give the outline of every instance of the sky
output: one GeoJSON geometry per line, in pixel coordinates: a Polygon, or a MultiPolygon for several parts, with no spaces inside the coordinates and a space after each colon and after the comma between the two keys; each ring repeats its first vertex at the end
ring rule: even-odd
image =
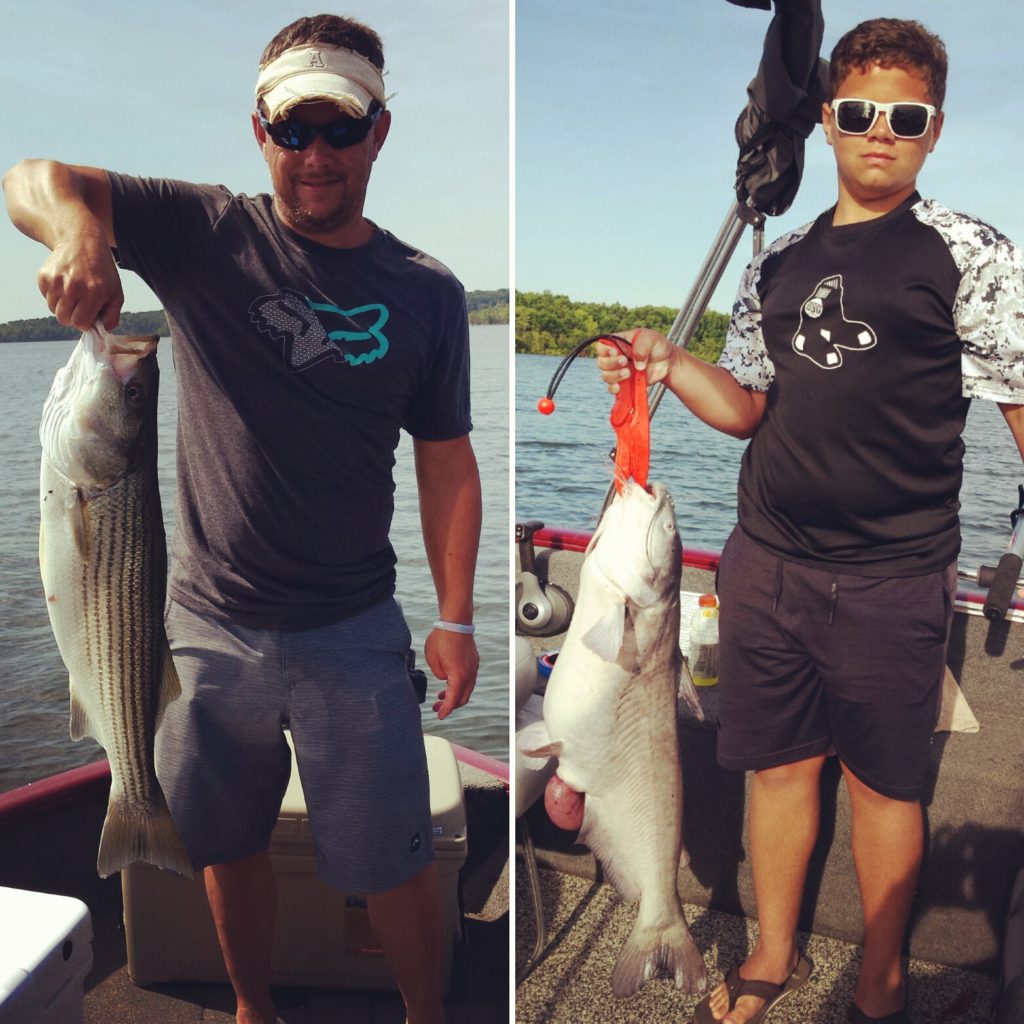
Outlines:
{"type": "MultiPolygon", "coordinates": [[[[680,306],[730,209],[736,154],[733,127],[758,63],[770,13],[712,0],[517,0],[513,18],[505,0],[356,0],[339,10],[367,20],[384,38],[395,123],[372,175],[366,214],[449,265],[470,290],[514,286],[567,294],[578,300],[680,306]],[[514,228],[509,259],[509,31],[515,21],[514,228]]],[[[284,23],[315,10],[290,0],[185,0],[176,4],[135,0],[42,0],[9,6],[0,43],[0,79],[7,87],[0,169],[25,156],[46,156],[128,172],[224,184],[236,192],[265,192],[269,179],[248,125],[257,61],[264,45],[284,23]]],[[[922,193],[989,222],[1024,245],[1024,206],[1017,181],[1024,159],[1019,93],[1024,86],[1019,40],[1024,36],[1024,6],[1013,0],[984,0],[984,4],[936,0],[824,0],[826,55],[841,33],[863,18],[882,15],[917,18],[944,38],[951,58],[944,131],[919,180],[922,193]]],[[[0,219],[0,321],[47,315],[34,278],[46,252],[0,219]]],[[[803,185],[790,211],[767,222],[767,240],[811,219],[835,201],[835,164],[819,130],[808,140],[803,185]]],[[[749,231],[742,239],[710,305],[727,312],[752,245],[749,231]]],[[[137,279],[125,273],[126,310],[155,309],[158,303],[137,279]]]]}
{"type": "MultiPolygon", "coordinates": [[[[249,126],[258,61],[266,43],[288,22],[323,9],[293,0],[89,0],[39,0],[6,5],[0,42],[0,79],[5,97],[0,148],[0,172],[24,157],[46,157],[130,173],[225,185],[235,193],[267,192],[270,178],[249,126]]],[[[380,225],[447,264],[469,290],[509,286],[509,8],[505,0],[350,0],[343,8],[327,7],[366,22],[382,36],[393,121],[389,138],[373,170],[365,213],[380,225]]],[[[47,252],[0,217],[0,323],[49,315],[35,280],[47,252]]],[[[159,302],[133,274],[125,273],[126,311],[159,309],[159,302]]]]}
{"type": "MultiPolygon", "coordinates": [[[[681,307],[731,207],[737,152],[733,129],[759,62],[770,12],[744,8],[719,0],[561,0],[519,0],[516,6],[515,287],[527,291],[547,290],[584,301],[681,307]]],[[[863,19],[885,16],[917,19],[945,40],[950,62],[943,133],[917,181],[921,194],[991,223],[1018,244],[1024,244],[1024,119],[1022,115],[1024,8],[1017,0],[823,0],[825,58],[841,35],[863,19]]],[[[819,125],[807,143],[803,184],[789,212],[766,221],[766,242],[813,219],[836,200],[835,163],[819,125]]],[[[752,232],[746,230],[712,300],[711,309],[729,312],[744,264],[752,255],[752,232]]]]}

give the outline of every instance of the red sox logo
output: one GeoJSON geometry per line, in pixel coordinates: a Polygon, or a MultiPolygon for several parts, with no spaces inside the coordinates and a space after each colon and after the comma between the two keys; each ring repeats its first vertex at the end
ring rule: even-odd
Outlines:
{"type": "Polygon", "coordinates": [[[843,301],[844,292],[841,274],[822,279],[801,307],[800,323],[792,341],[793,349],[825,370],[837,369],[843,362],[843,351],[861,351],[875,347],[877,341],[876,334],[869,325],[861,321],[849,320],[846,316],[843,301]]]}

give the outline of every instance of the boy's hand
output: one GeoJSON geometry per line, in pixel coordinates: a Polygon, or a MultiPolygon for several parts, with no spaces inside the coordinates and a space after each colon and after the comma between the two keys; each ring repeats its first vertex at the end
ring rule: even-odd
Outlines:
{"type": "Polygon", "coordinates": [[[631,372],[630,361],[637,364],[638,368],[646,370],[648,384],[655,384],[665,379],[670,373],[674,347],[660,332],[643,328],[632,332],[615,333],[615,337],[622,337],[624,341],[632,341],[631,358],[623,353],[613,344],[603,341],[597,342],[597,363],[599,371],[610,393],[615,394],[619,392],[619,383],[629,377],[631,372]]]}

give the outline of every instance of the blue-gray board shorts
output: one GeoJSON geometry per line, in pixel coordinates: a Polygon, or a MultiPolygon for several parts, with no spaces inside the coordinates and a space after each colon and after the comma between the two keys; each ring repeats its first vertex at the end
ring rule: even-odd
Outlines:
{"type": "Polygon", "coordinates": [[[762,770],[826,754],[831,748],[858,779],[883,796],[903,800],[919,800],[927,783],[932,736],[938,717],[956,584],[956,566],[921,576],[879,578],[842,574],[778,559],[736,528],[723,549],[717,583],[721,606],[719,663],[720,702],[717,756],[720,766],[741,770],[762,770]]]}
{"type": "Polygon", "coordinates": [[[327,882],[353,894],[377,893],[399,886],[433,860],[429,790],[419,704],[406,668],[411,636],[396,601],[390,599],[361,614],[324,627],[305,630],[256,630],[205,618],[172,602],[167,613],[167,631],[183,694],[168,706],[156,736],[157,771],[174,819],[197,869],[267,851],[290,774],[291,755],[282,729],[290,727],[316,850],[319,875],[327,882]]]}

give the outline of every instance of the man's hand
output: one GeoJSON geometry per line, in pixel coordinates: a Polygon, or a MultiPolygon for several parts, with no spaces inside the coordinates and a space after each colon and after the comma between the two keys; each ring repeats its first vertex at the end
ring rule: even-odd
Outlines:
{"type": "Polygon", "coordinates": [[[119,275],[107,242],[99,233],[81,235],[57,244],[44,263],[37,276],[38,287],[59,323],[72,326],[81,331],[91,330],[98,321],[110,332],[117,326],[124,297],[119,275]]]}
{"type": "Polygon", "coordinates": [[[85,331],[100,323],[108,330],[116,328],[124,299],[120,278],[110,249],[115,246],[112,195],[107,173],[100,168],[70,165],[50,160],[23,160],[4,174],[2,182],[8,213],[13,224],[25,235],[45,245],[51,252],[37,275],[38,286],[50,310],[61,323],[85,331]]]}
{"type": "Polygon", "coordinates": [[[660,332],[645,328],[630,332],[616,333],[615,337],[621,337],[626,341],[632,341],[631,358],[622,352],[613,344],[602,341],[597,342],[598,355],[596,363],[610,393],[615,394],[620,390],[620,382],[629,378],[631,361],[641,369],[646,369],[648,385],[657,383],[665,379],[670,372],[673,353],[679,351],[660,332]]]}
{"type": "Polygon", "coordinates": [[[434,629],[427,637],[424,650],[426,660],[435,677],[445,682],[445,688],[440,691],[432,709],[440,720],[445,719],[451,712],[467,703],[474,688],[479,667],[479,655],[472,635],[456,633],[448,630],[434,629]]]}

